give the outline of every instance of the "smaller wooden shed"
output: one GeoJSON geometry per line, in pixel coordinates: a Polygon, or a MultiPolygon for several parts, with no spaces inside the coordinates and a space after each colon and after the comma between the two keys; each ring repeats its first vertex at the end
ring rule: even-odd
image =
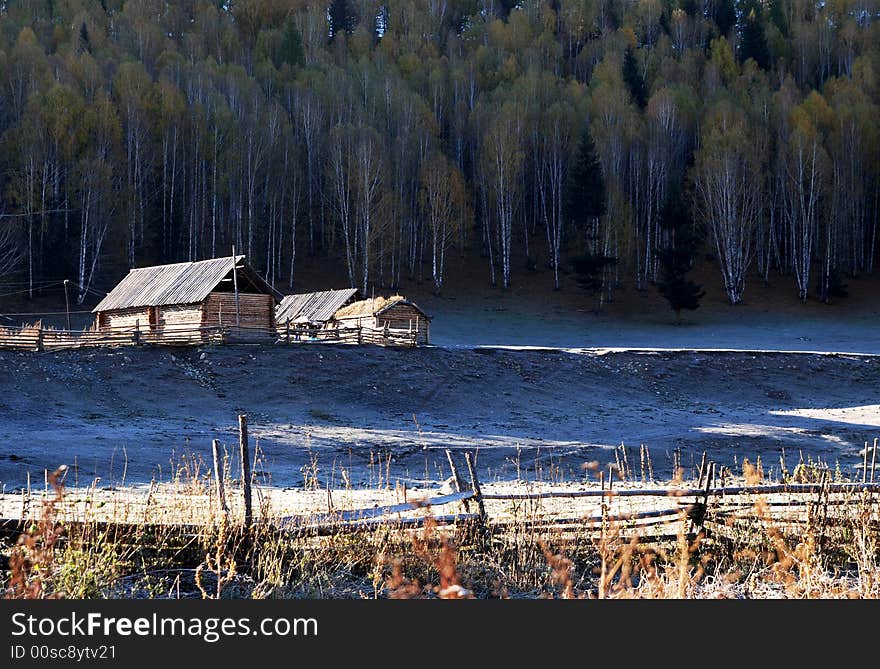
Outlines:
{"type": "Polygon", "coordinates": [[[257,336],[274,337],[275,305],[283,296],[268,284],[246,261],[244,255],[134,269],[92,310],[96,315],[96,330],[132,329],[143,332],[146,339],[160,342],[166,336],[180,342],[185,333],[191,333],[194,342],[202,339],[198,329],[214,326],[238,327],[238,335],[247,330],[257,336]]]}
{"type": "Polygon", "coordinates": [[[430,317],[416,304],[399,295],[388,297],[378,297],[357,301],[341,308],[334,315],[332,321],[336,326],[343,328],[361,327],[378,331],[385,331],[391,334],[407,334],[412,336],[415,345],[428,345],[429,338],[430,317]]]}
{"type": "Polygon", "coordinates": [[[357,288],[348,288],[289,295],[285,296],[277,307],[275,317],[278,327],[283,328],[288,322],[292,326],[317,326],[322,327],[328,323],[339,309],[357,300],[358,292],[357,288]]]}

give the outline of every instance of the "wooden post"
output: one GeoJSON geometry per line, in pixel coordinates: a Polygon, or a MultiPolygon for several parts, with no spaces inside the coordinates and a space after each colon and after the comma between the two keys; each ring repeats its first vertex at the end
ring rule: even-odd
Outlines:
{"type": "Polygon", "coordinates": [[[65,300],[66,308],[66,320],[67,330],[70,331],[71,329],[70,311],[68,291],[69,280],[65,279],[63,283],[64,285],[65,300]]]}
{"type": "Polygon", "coordinates": [[[867,482],[867,466],[868,458],[867,460],[868,452],[868,441],[864,441],[863,460],[863,470],[862,481],[863,483],[867,482]]]}
{"type": "Polygon", "coordinates": [[[290,345],[290,319],[288,318],[286,322],[286,343],[290,345]]]}
{"type": "Polygon", "coordinates": [[[217,493],[219,503],[224,519],[224,524],[228,519],[228,508],[226,502],[223,478],[223,470],[220,457],[218,439],[212,440],[212,449],[214,469],[214,474],[217,493]]]}
{"type": "Polygon", "coordinates": [[[139,347],[140,343],[140,337],[139,320],[137,320],[136,323],[134,334],[134,345],[139,347]]]}
{"type": "Polygon", "coordinates": [[[237,264],[234,244],[232,250],[233,276],[234,290],[236,314],[236,327],[240,327],[240,314],[239,295],[237,279],[237,264]]]}
{"type": "Polygon", "coordinates": [[[38,327],[37,340],[37,351],[40,352],[44,350],[44,335],[42,323],[41,321],[38,327]]]}
{"type": "Polygon", "coordinates": [[[707,455],[707,451],[703,451],[702,457],[698,475],[697,489],[702,486],[703,478],[704,474],[709,474],[706,470],[707,455]]]}
{"type": "Polygon", "coordinates": [[[362,333],[362,327],[359,321],[357,329],[357,337],[358,343],[360,346],[363,342],[362,333]]]}
{"type": "Polygon", "coordinates": [[[484,522],[486,517],[485,508],[475,467],[470,452],[465,452],[465,458],[472,484],[472,488],[477,505],[481,521],[484,522]]]}
{"type": "Polygon", "coordinates": [[[874,481],[876,463],[878,444],[878,438],[873,439],[873,448],[871,466],[870,482],[873,483],[874,481]]]}
{"type": "MultiPolygon", "coordinates": [[[[463,489],[463,485],[452,454],[451,449],[444,449],[449,463],[455,491],[460,493],[463,489]]],[[[463,500],[463,505],[465,512],[469,512],[469,505],[468,500],[463,500]]]]}
{"type": "Polygon", "coordinates": [[[244,414],[239,415],[240,448],[242,480],[244,496],[244,523],[246,528],[250,528],[252,523],[252,502],[251,479],[251,465],[249,455],[248,435],[247,416],[244,414]]]}

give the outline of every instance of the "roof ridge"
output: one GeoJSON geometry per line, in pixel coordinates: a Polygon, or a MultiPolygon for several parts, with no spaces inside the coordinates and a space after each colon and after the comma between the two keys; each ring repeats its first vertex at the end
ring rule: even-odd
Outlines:
{"type": "MultiPolygon", "coordinates": [[[[130,268],[129,272],[132,272],[165,267],[175,267],[200,264],[220,261],[221,260],[229,260],[233,258],[233,256],[222,256],[219,257],[194,261],[183,261],[175,263],[168,263],[157,265],[152,265],[135,268],[130,268]]],[[[236,263],[240,260],[245,258],[245,255],[236,255],[236,263]]]]}

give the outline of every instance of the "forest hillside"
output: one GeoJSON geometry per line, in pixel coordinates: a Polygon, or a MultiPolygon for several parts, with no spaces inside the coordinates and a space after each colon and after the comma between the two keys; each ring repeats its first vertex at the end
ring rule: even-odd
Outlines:
{"type": "Polygon", "coordinates": [[[880,76],[880,7],[877,0],[524,0],[334,0],[322,3],[305,0],[0,0],[0,294],[29,297],[67,277],[74,281],[79,302],[93,302],[132,267],[229,255],[232,245],[283,292],[295,291],[303,262],[319,284],[321,268],[368,293],[422,284],[441,294],[450,266],[500,288],[531,280],[549,295],[570,274],[603,302],[619,286],[642,289],[657,285],[680,299],[699,299],[699,288],[685,277],[696,260],[713,266],[708,276],[733,304],[777,276],[791,282],[791,301],[843,297],[848,279],[872,273],[877,258],[880,76]]]}

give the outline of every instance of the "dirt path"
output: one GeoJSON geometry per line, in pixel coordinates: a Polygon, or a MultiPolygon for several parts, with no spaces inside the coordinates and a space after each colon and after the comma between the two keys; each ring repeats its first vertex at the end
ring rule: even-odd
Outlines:
{"type": "Polygon", "coordinates": [[[641,443],[648,445],[657,477],[669,476],[673,450],[681,448],[683,465],[691,465],[705,449],[715,461],[734,465],[761,455],[767,468],[776,465],[784,448],[788,462],[819,457],[852,473],[864,441],[880,435],[880,359],[851,356],[684,352],[599,354],[556,350],[441,349],[399,350],[304,345],[300,347],[230,347],[200,350],[134,349],[36,354],[0,353],[0,443],[0,479],[7,492],[25,483],[27,471],[41,486],[45,469],[68,463],[80,485],[100,475],[102,485],[167,480],[183,455],[193,453],[208,462],[212,437],[232,447],[236,444],[236,413],[247,412],[262,455],[257,467],[267,484],[299,488],[307,476],[334,486],[374,482],[389,471],[392,479],[430,485],[447,477],[443,447],[479,449],[478,462],[483,479],[578,479],[585,461],[613,462],[613,448],[623,442],[636,454],[641,443]]]}

